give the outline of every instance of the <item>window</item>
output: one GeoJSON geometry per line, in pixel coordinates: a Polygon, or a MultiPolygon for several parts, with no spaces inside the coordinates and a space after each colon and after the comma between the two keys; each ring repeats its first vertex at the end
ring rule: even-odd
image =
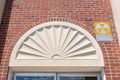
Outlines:
{"type": "Polygon", "coordinates": [[[99,73],[15,73],[14,78],[14,80],[100,80],[99,73]]]}

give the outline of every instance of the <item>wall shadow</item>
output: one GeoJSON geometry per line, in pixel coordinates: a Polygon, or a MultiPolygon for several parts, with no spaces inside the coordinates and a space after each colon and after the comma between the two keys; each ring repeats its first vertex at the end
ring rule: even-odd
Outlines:
{"type": "Polygon", "coordinates": [[[1,61],[3,54],[4,48],[6,39],[8,27],[9,26],[9,22],[11,14],[12,7],[13,5],[13,1],[15,0],[6,0],[6,2],[3,15],[0,26],[0,63],[1,65],[1,61]]]}

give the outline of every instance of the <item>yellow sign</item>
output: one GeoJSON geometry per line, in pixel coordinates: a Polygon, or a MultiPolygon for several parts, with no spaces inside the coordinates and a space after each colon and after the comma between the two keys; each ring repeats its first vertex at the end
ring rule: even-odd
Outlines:
{"type": "Polygon", "coordinates": [[[94,25],[95,30],[96,38],[98,41],[112,41],[112,35],[110,27],[110,23],[108,22],[95,22],[94,25]]]}

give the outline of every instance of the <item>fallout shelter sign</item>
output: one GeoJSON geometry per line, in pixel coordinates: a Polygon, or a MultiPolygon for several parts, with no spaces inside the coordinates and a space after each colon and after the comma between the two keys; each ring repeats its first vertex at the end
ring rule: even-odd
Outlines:
{"type": "Polygon", "coordinates": [[[110,23],[108,22],[94,22],[94,26],[95,30],[96,38],[97,41],[112,41],[113,40],[111,31],[110,27],[110,23]]]}

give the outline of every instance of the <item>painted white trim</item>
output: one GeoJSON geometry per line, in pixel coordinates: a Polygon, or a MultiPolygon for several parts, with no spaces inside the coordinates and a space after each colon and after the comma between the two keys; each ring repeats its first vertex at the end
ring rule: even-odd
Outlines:
{"type": "Polygon", "coordinates": [[[14,77],[15,76],[55,76],[57,74],[53,73],[15,73],[14,77]]]}
{"type": "Polygon", "coordinates": [[[12,80],[13,74],[13,70],[9,69],[8,78],[8,80],[12,80]]]}
{"type": "Polygon", "coordinates": [[[106,76],[104,68],[101,73],[102,80],[106,80],[106,76]]]}
{"type": "Polygon", "coordinates": [[[75,76],[76,78],[76,76],[81,77],[96,77],[100,74],[98,73],[59,73],[58,76],[64,76],[62,77],[69,76],[67,77],[71,76],[75,76]]]}

